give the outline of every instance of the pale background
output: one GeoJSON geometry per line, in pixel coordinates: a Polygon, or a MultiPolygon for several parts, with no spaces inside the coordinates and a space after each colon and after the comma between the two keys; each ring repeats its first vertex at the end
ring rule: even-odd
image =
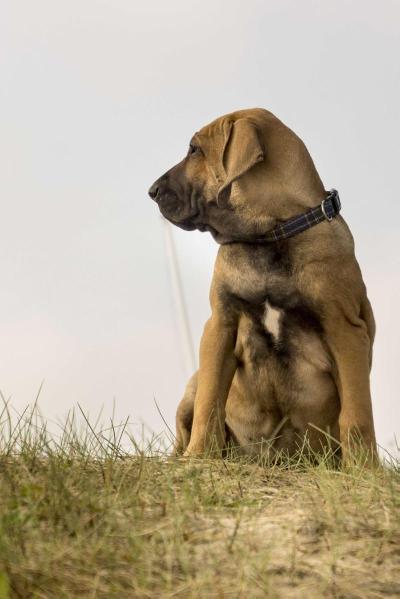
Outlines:
{"type": "MultiPolygon", "coordinates": [[[[78,402],[93,415],[103,406],[105,417],[111,414],[115,400],[115,418],[130,417],[157,432],[165,428],[152,398],[156,399],[170,425],[189,370],[166,255],[163,224],[146,191],[154,179],[183,157],[192,133],[217,116],[236,109],[258,106],[270,109],[301,136],[311,152],[326,188],[337,187],[342,196],[343,213],[356,238],[356,248],[378,324],[372,384],[378,442],[394,451],[394,433],[399,437],[400,315],[399,239],[400,53],[400,1],[222,0],[58,0],[0,0],[0,389],[18,411],[33,401],[41,381],[45,379],[39,405],[48,418],[62,417],[78,402]]],[[[189,233],[174,231],[196,348],[208,310],[208,289],[216,247],[209,234],[189,233]]]]}

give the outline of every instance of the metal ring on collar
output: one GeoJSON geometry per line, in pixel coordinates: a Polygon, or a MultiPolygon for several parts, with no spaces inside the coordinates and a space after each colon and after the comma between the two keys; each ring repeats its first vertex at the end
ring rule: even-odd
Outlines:
{"type": "Polygon", "coordinates": [[[329,217],[326,211],[325,207],[325,203],[327,199],[326,197],[321,203],[321,209],[324,216],[327,221],[332,221],[333,217],[334,216],[331,216],[329,217]]]}

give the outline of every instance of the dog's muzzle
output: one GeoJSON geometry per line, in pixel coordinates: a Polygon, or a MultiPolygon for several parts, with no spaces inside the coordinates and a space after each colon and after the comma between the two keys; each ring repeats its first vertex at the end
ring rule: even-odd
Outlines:
{"type": "Polygon", "coordinates": [[[161,180],[157,180],[150,188],[148,191],[149,196],[157,203],[161,212],[166,218],[171,219],[182,210],[182,204],[175,192],[161,180]]]}
{"type": "Polygon", "coordinates": [[[149,196],[156,202],[162,215],[173,224],[185,230],[190,231],[196,229],[198,224],[196,220],[200,213],[195,209],[195,213],[192,213],[194,208],[190,206],[190,203],[185,201],[171,186],[167,175],[164,175],[152,184],[148,191],[149,196]]]}

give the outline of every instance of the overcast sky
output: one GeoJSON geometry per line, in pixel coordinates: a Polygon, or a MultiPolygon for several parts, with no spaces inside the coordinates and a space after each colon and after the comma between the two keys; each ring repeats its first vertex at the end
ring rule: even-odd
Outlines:
{"type": "MultiPolygon", "coordinates": [[[[145,0],[0,0],[0,389],[18,411],[33,401],[42,379],[41,409],[48,418],[62,417],[78,402],[93,415],[103,406],[105,415],[111,414],[114,400],[117,420],[128,416],[158,432],[165,428],[154,403],[155,397],[167,421],[173,426],[175,410],[190,371],[168,269],[164,225],[146,190],[152,182],[185,154],[192,133],[216,117],[232,110],[258,106],[271,110],[302,137],[314,159],[326,188],[336,187],[341,193],[343,213],[353,232],[358,257],[377,320],[377,333],[372,380],[374,410],[378,441],[393,451],[394,432],[400,440],[399,242],[400,48],[400,3],[395,0],[314,0],[145,0]]],[[[196,348],[209,311],[208,290],[217,246],[207,233],[173,231],[188,307],[190,324],[196,348]]]]}

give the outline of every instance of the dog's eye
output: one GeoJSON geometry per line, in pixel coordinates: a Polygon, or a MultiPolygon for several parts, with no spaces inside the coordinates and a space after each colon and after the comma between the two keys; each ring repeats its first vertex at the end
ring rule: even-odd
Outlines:
{"type": "Polygon", "coordinates": [[[189,156],[199,154],[202,152],[200,147],[192,143],[190,143],[189,146],[188,154],[189,156]]]}

